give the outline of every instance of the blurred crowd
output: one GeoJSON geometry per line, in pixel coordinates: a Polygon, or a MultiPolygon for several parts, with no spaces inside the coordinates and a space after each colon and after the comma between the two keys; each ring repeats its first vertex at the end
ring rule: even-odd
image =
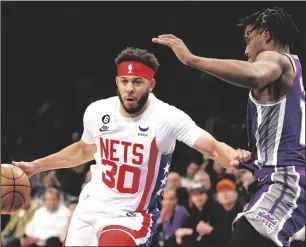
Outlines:
{"type": "MultiPolygon", "coordinates": [[[[162,207],[170,207],[172,214],[168,216],[168,220],[158,225],[157,234],[153,239],[153,247],[176,247],[180,246],[184,247],[195,246],[208,247],[227,246],[232,233],[232,224],[238,213],[240,213],[250,200],[250,196],[248,192],[248,186],[254,181],[254,177],[249,171],[233,169],[224,169],[219,163],[204,158],[204,162],[200,164],[192,162],[188,165],[184,177],[175,172],[170,172],[164,191],[164,195],[162,203],[162,207]]],[[[305,228],[291,238],[292,246],[297,247],[305,245],[305,228]]]]}
{"type": "MultiPolygon", "coordinates": [[[[152,240],[152,247],[181,247],[198,246],[207,247],[226,246],[231,236],[233,220],[248,202],[250,198],[246,188],[253,180],[253,176],[249,171],[229,170],[222,168],[218,163],[204,158],[203,163],[190,162],[186,167],[185,173],[181,175],[174,171],[170,171],[163,193],[163,199],[161,203],[161,210],[167,208],[170,214],[164,222],[158,222],[157,233],[152,240]]],[[[83,186],[91,180],[90,163],[69,169],[62,169],[41,173],[31,178],[32,190],[32,200],[21,210],[11,215],[7,222],[2,222],[1,245],[5,247],[17,247],[22,246],[35,247],[39,246],[54,247],[59,247],[64,244],[71,216],[78,202],[78,196],[83,186]]],[[[305,233],[302,232],[293,237],[293,247],[305,245],[305,233]]]]}
{"type": "Polygon", "coordinates": [[[1,246],[10,247],[18,247],[23,246],[34,247],[38,246],[55,247],[59,247],[63,246],[72,214],[78,203],[78,197],[84,185],[91,180],[91,174],[89,171],[89,164],[85,164],[71,169],[63,169],[40,173],[30,178],[32,190],[31,193],[31,200],[20,210],[10,215],[2,216],[1,235],[1,246]]]}
{"type": "MultiPolygon", "coordinates": [[[[237,215],[249,201],[248,186],[253,180],[252,174],[246,171],[232,170],[226,170],[217,163],[209,159],[194,156],[186,158],[189,148],[178,149],[167,180],[161,205],[162,209],[168,207],[167,212],[171,212],[166,221],[158,224],[157,233],[152,240],[152,247],[200,246],[205,247],[226,246],[232,231],[232,223],[237,215]]],[[[71,215],[78,202],[78,197],[84,185],[91,180],[90,163],[68,169],[61,169],[40,173],[35,176],[31,177],[32,201],[22,209],[14,214],[1,216],[1,246],[8,247],[26,246],[31,247],[41,246],[60,247],[64,243],[71,215]]],[[[6,112],[6,118],[11,120],[3,125],[2,146],[2,160],[9,163],[14,160],[21,160],[29,161],[52,153],[80,139],[82,127],[82,115],[85,108],[95,98],[88,98],[81,100],[77,96],[79,105],[70,115],[65,113],[65,108],[60,101],[45,102],[34,113],[31,108],[23,114],[14,112],[6,112]]],[[[240,126],[226,121],[222,118],[212,116],[207,119],[204,128],[218,139],[227,143],[234,147],[244,148],[246,143],[245,125],[240,126]]],[[[294,247],[305,243],[305,232],[301,232],[294,236],[294,247]]]]}

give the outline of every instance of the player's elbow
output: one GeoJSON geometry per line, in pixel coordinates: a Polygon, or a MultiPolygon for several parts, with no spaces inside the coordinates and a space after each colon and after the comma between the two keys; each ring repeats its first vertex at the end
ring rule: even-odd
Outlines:
{"type": "Polygon", "coordinates": [[[259,71],[258,71],[254,69],[253,71],[252,69],[252,72],[248,74],[247,83],[248,81],[248,86],[249,88],[254,90],[255,89],[259,89],[261,87],[260,83],[262,79],[259,71]]]}
{"type": "Polygon", "coordinates": [[[265,78],[260,71],[256,70],[255,70],[251,73],[249,74],[248,79],[248,86],[249,88],[254,90],[262,88],[264,85],[265,78]]]}

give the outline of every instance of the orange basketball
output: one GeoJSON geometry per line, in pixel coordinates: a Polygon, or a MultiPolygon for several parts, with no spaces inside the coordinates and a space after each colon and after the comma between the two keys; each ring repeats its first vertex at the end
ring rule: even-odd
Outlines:
{"type": "Polygon", "coordinates": [[[1,164],[1,214],[11,214],[17,211],[23,207],[25,203],[30,201],[31,197],[30,195],[31,191],[30,181],[28,177],[19,167],[8,164],[1,164]]]}

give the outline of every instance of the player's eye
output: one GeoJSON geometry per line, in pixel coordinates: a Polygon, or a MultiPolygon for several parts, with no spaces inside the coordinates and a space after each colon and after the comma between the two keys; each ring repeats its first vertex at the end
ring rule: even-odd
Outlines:
{"type": "Polygon", "coordinates": [[[141,79],[137,79],[132,82],[135,83],[137,85],[141,84],[143,81],[141,79]]]}

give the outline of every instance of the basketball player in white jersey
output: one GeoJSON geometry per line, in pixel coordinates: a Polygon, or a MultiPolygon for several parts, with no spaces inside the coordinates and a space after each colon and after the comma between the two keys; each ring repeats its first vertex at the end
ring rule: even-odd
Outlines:
{"type": "Polygon", "coordinates": [[[65,244],[67,246],[148,246],[156,229],[156,221],[161,215],[158,207],[166,181],[176,140],[183,142],[229,168],[250,159],[250,153],[243,150],[235,150],[224,143],[220,143],[208,133],[196,125],[186,113],[157,99],[152,92],[156,83],[154,76],[159,64],[155,56],[145,50],[132,48],[128,48],[119,54],[115,60],[118,71],[116,79],[118,96],[97,101],[88,106],[84,115],[84,130],[81,140],[54,154],[31,162],[12,162],[20,167],[30,176],[39,172],[53,169],[74,167],[91,160],[95,158],[97,164],[91,167],[92,175],[92,181],[87,184],[81,193],[78,205],[72,217],[65,244]]]}

